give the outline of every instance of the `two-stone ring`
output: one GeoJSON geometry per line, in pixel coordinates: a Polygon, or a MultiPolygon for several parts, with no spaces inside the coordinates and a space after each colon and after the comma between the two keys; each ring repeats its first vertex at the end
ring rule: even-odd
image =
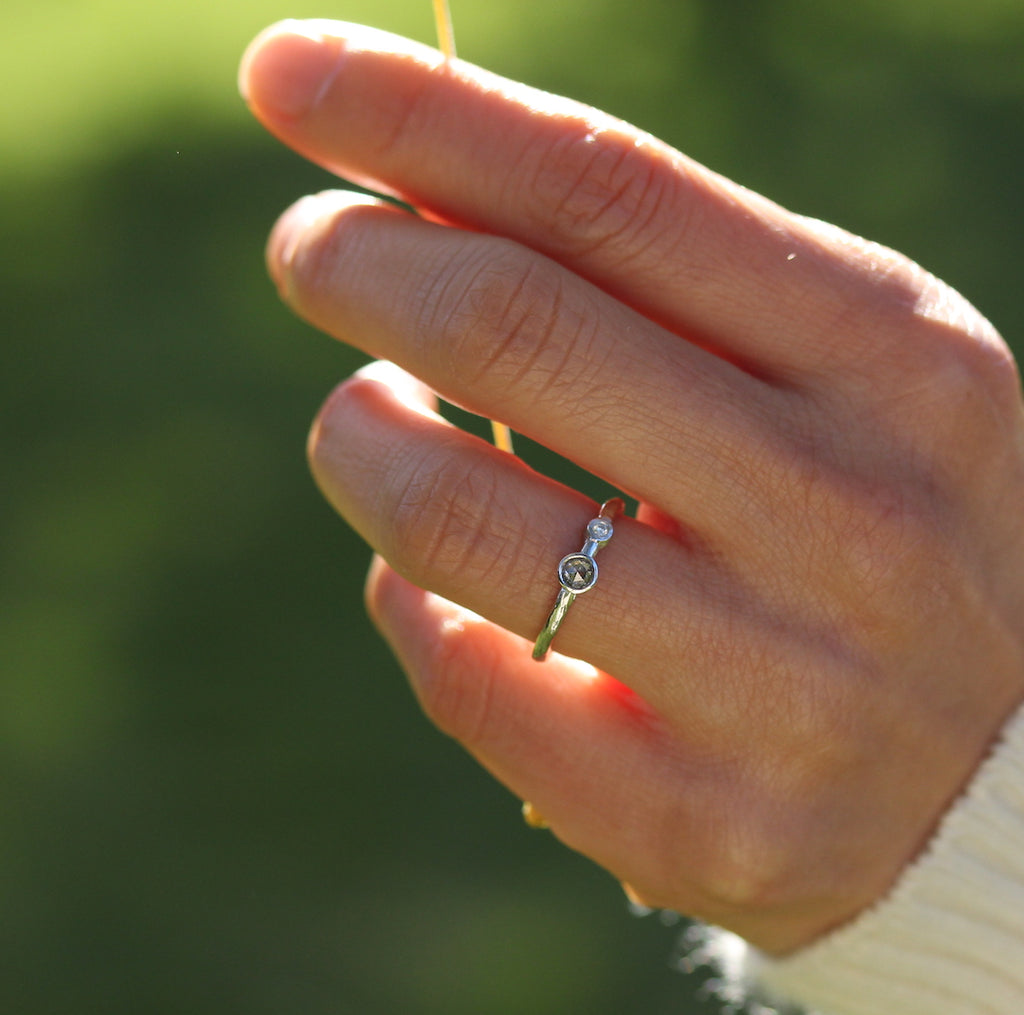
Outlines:
{"type": "Polygon", "coordinates": [[[594,587],[599,576],[595,555],[612,537],[614,530],[613,520],[624,511],[624,502],[619,498],[611,498],[602,505],[597,516],[587,523],[585,541],[581,550],[563,557],[558,566],[557,573],[560,586],[553,609],[535,642],[532,655],[535,660],[542,661],[546,656],[552,641],[570,606],[577,596],[594,587]]]}

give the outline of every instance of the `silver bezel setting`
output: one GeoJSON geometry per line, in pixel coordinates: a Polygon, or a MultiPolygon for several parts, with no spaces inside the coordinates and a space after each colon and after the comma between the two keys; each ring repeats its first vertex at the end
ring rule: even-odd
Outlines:
{"type": "Polygon", "coordinates": [[[558,579],[561,586],[567,591],[577,595],[584,593],[595,586],[598,576],[598,568],[595,560],[586,554],[576,552],[563,557],[558,566],[558,579]],[[566,579],[565,574],[567,566],[578,562],[584,564],[590,574],[585,584],[581,585],[576,584],[566,579]]]}

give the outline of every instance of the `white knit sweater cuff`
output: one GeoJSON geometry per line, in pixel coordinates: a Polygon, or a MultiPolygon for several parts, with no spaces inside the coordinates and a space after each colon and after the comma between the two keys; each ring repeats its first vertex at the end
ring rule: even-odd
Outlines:
{"type": "Polygon", "coordinates": [[[967,791],[948,813],[928,849],[903,875],[888,897],[847,925],[791,957],[773,962],[746,948],[742,962],[744,975],[775,995],[830,1015],[1004,1015],[1024,1013],[1024,708],[1011,720],[994,752],[981,767],[967,791]]]}

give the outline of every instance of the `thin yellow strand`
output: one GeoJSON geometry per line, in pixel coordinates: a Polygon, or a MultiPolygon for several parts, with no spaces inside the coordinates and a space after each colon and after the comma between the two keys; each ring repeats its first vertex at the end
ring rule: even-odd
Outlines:
{"type": "Polygon", "coordinates": [[[491,420],[492,436],[494,445],[500,450],[514,454],[511,430],[506,424],[491,420]]]}
{"type": "MultiPolygon", "coordinates": [[[[454,36],[448,0],[433,0],[433,8],[437,35],[440,49],[446,60],[454,59],[456,55],[454,36]]],[[[504,424],[491,420],[491,425],[494,445],[499,449],[510,453],[514,453],[510,428],[504,424]]]]}
{"type": "Polygon", "coordinates": [[[446,59],[453,59],[456,55],[454,38],[449,6],[447,0],[433,0],[434,15],[439,46],[446,59]]]}

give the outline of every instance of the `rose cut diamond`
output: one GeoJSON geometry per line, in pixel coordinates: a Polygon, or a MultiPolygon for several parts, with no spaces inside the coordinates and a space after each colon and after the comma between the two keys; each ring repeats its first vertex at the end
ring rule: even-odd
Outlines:
{"type": "Polygon", "coordinates": [[[590,557],[584,554],[572,554],[563,559],[559,566],[559,581],[566,590],[578,594],[587,590],[595,584],[597,576],[597,567],[595,561],[590,557]]]}

